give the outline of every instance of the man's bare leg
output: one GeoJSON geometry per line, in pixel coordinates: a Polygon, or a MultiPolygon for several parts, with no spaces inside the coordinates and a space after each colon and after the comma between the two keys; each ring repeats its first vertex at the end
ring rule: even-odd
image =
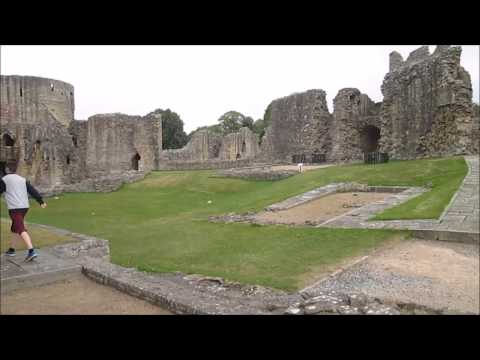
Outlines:
{"type": "Polygon", "coordinates": [[[20,235],[23,240],[27,246],[27,247],[29,250],[33,248],[32,242],[30,237],[28,233],[25,231],[20,234],[20,235]]]}

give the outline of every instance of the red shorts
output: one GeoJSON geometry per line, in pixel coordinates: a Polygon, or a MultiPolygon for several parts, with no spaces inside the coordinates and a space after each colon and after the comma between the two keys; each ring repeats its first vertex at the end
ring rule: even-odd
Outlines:
{"type": "Polygon", "coordinates": [[[11,209],[13,210],[9,210],[9,214],[12,221],[11,230],[11,232],[16,233],[20,235],[23,232],[27,231],[24,224],[24,218],[26,214],[28,211],[28,209],[11,209]]]}

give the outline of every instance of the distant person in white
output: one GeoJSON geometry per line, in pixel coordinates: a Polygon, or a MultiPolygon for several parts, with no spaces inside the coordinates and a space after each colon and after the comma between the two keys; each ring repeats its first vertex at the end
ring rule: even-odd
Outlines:
{"type": "Polygon", "coordinates": [[[303,171],[303,163],[299,163],[298,165],[298,169],[300,173],[303,171]]]}
{"type": "MultiPolygon", "coordinates": [[[[5,170],[7,174],[0,179],[0,194],[5,193],[5,198],[9,212],[10,217],[12,221],[11,232],[18,235],[25,243],[28,249],[28,253],[25,261],[30,261],[37,257],[38,253],[33,246],[31,239],[24,224],[24,218],[29,209],[29,202],[28,195],[30,195],[44,208],[47,206],[38,191],[24,178],[16,174],[16,165],[7,165],[5,170]]],[[[11,237],[11,246],[5,254],[8,256],[15,256],[15,236],[11,237]]]]}

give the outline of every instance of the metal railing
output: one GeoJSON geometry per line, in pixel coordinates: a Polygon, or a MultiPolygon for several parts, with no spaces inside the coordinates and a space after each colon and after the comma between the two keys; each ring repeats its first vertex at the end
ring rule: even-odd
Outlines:
{"type": "Polygon", "coordinates": [[[292,163],[296,164],[299,163],[321,163],[326,162],[326,155],[324,154],[312,153],[314,154],[300,154],[292,155],[292,163]]]}
{"type": "Polygon", "coordinates": [[[370,152],[368,153],[364,153],[364,163],[369,164],[373,164],[386,163],[389,161],[389,157],[388,153],[374,152],[370,152]]]}

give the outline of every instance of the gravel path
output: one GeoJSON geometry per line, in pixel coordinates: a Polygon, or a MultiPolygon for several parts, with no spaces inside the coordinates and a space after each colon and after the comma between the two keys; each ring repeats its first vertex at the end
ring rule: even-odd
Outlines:
{"type": "Polygon", "coordinates": [[[436,309],[445,309],[467,313],[480,313],[479,296],[479,245],[433,241],[413,240],[403,242],[392,247],[383,249],[372,255],[364,261],[352,267],[337,275],[327,279],[314,287],[314,291],[337,291],[342,292],[359,291],[373,297],[388,301],[419,304],[436,309]]]}

